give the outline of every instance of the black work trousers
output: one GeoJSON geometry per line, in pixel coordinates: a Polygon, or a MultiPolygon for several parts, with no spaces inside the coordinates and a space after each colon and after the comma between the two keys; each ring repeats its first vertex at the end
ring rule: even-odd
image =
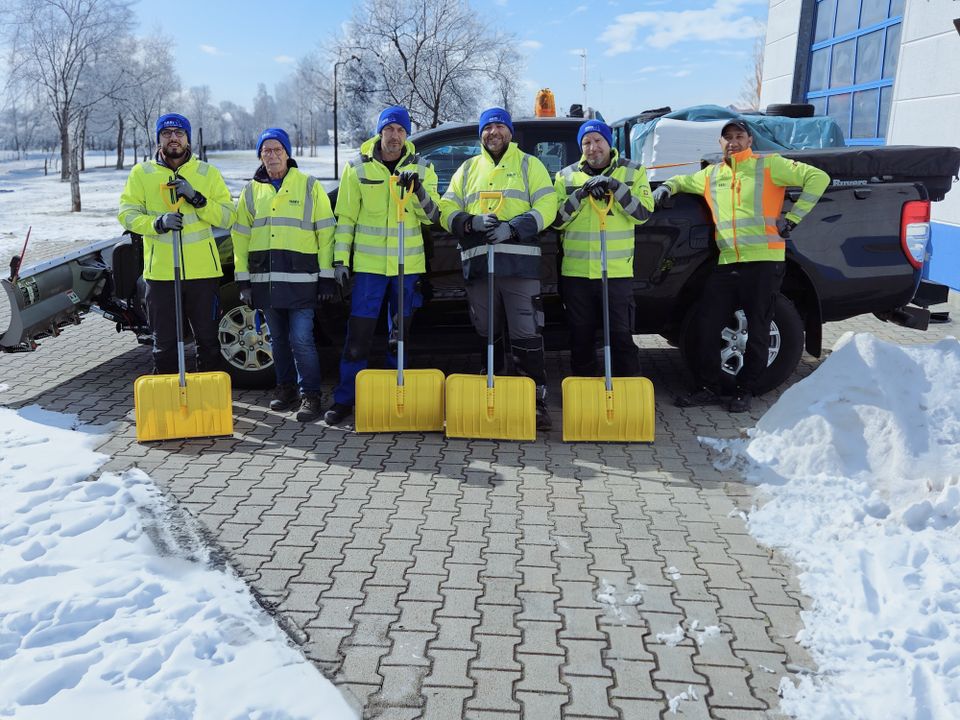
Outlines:
{"type": "Polygon", "coordinates": [[[785,263],[776,261],[758,261],[719,265],[708,278],[701,301],[698,328],[698,362],[700,383],[717,389],[721,383],[721,362],[719,348],[723,328],[731,323],[733,315],[737,309],[742,309],[746,317],[748,333],[744,355],[744,364],[735,381],[738,388],[750,392],[756,391],[756,382],[767,366],[770,346],[770,325],[774,315],[776,297],[780,290],[785,272],[785,263]]]}
{"type": "MultiPolygon", "coordinates": [[[[571,368],[574,376],[597,377],[602,376],[602,366],[597,366],[596,339],[598,332],[602,334],[602,280],[563,276],[561,280],[565,307],[570,336],[571,368]]],[[[620,377],[633,377],[640,375],[640,366],[638,348],[633,338],[635,314],[635,304],[632,278],[614,278],[608,280],[611,356],[612,375],[620,377]]]]}
{"type": "MultiPolygon", "coordinates": [[[[184,317],[189,324],[197,347],[196,358],[196,371],[221,370],[221,356],[218,336],[219,294],[220,278],[201,278],[181,281],[182,307],[184,317]]],[[[155,374],[174,374],[179,372],[177,354],[177,333],[175,311],[174,281],[146,280],[146,298],[149,322],[153,336],[153,358],[155,374]]]]}

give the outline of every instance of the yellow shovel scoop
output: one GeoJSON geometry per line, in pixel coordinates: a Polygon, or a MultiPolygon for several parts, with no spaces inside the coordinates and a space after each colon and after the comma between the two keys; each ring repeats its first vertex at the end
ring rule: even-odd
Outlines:
{"type": "MultiPolygon", "coordinates": [[[[446,393],[446,436],[453,437],[487,439],[536,440],[536,387],[532,377],[494,377],[494,312],[495,256],[493,243],[487,245],[488,320],[487,327],[487,376],[452,374],[447,378],[446,393]]],[[[480,203],[490,203],[489,213],[496,213],[503,204],[503,193],[483,190],[480,194],[480,203]]]]}
{"type": "Polygon", "coordinates": [[[405,252],[405,232],[404,217],[411,194],[411,188],[398,187],[398,176],[390,175],[389,188],[397,210],[398,246],[398,328],[397,371],[365,369],[356,374],[355,428],[357,432],[430,431],[442,431],[444,423],[444,373],[438,369],[405,370],[404,270],[405,252]]]}
{"type": "MultiPolygon", "coordinates": [[[[150,375],[137,378],[134,384],[135,422],[138,442],[198,437],[233,435],[232,402],[230,376],[221,371],[194,373],[185,373],[181,284],[181,232],[176,230],[172,232],[175,308],[179,375],[150,375]]],[[[165,203],[171,211],[177,211],[184,198],[175,199],[172,179],[161,188],[169,189],[170,201],[165,192],[160,191],[165,203]]]]}
{"type": "Polygon", "coordinates": [[[604,378],[568,377],[562,381],[563,411],[563,441],[653,442],[654,438],[655,418],[654,389],[650,379],[642,377],[612,378],[611,365],[610,330],[606,233],[606,219],[613,202],[613,194],[608,192],[606,205],[599,205],[592,196],[588,196],[593,210],[598,215],[601,247],[602,312],[604,339],[604,378]]]}

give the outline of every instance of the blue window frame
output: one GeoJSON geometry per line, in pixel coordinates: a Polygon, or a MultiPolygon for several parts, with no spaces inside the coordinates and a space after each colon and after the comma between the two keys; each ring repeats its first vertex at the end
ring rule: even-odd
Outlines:
{"type": "Polygon", "coordinates": [[[817,0],[815,21],[806,96],[808,102],[814,105],[816,113],[829,115],[837,121],[844,133],[847,145],[881,145],[885,142],[902,25],[905,0],[817,0]]]}

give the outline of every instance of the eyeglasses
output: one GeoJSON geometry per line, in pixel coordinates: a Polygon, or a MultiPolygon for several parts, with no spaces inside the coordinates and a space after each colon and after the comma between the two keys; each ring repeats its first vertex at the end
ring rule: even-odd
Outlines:
{"type": "Polygon", "coordinates": [[[186,135],[185,131],[181,129],[163,129],[160,133],[160,137],[165,138],[169,138],[174,136],[178,137],[185,137],[186,135]]]}
{"type": "Polygon", "coordinates": [[[285,148],[282,147],[278,148],[261,148],[261,155],[278,156],[285,152],[285,148]]]}

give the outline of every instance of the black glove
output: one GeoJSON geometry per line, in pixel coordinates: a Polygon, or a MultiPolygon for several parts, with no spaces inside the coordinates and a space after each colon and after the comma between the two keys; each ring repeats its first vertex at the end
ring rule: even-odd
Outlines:
{"type": "Polygon", "coordinates": [[[664,201],[672,195],[671,189],[664,184],[659,186],[653,191],[652,196],[655,207],[660,207],[664,201]]]}
{"type": "Polygon", "coordinates": [[[796,223],[784,217],[785,218],[777,218],[776,224],[780,237],[784,239],[789,239],[792,231],[796,226],[796,223]]]}
{"type": "Polygon", "coordinates": [[[252,288],[248,287],[242,287],[239,292],[240,298],[244,305],[248,307],[253,308],[252,294],[252,288]]]}
{"type": "Polygon", "coordinates": [[[488,214],[476,215],[471,216],[470,221],[470,229],[474,232],[486,232],[495,227],[499,222],[499,220],[495,214],[489,213],[488,214]]]}
{"type": "Polygon", "coordinates": [[[181,230],[183,226],[183,216],[178,212],[168,212],[156,218],[153,225],[155,230],[158,234],[162,234],[172,230],[181,230]]]}
{"type": "Polygon", "coordinates": [[[194,206],[199,203],[202,197],[184,177],[175,177],[173,184],[175,192],[178,197],[183,197],[189,203],[194,206]]]}
{"type": "Polygon", "coordinates": [[[582,199],[588,194],[599,200],[605,198],[608,189],[610,178],[604,175],[600,175],[591,178],[583,185],[581,199],[582,199]]]}
{"type": "Polygon", "coordinates": [[[422,183],[417,172],[413,171],[404,171],[399,174],[399,184],[414,193],[418,193],[422,187],[422,183]]]}
{"type": "Polygon", "coordinates": [[[508,222],[500,222],[499,224],[486,231],[486,237],[489,244],[497,244],[509,240],[512,234],[512,228],[508,222]]]}
{"type": "Polygon", "coordinates": [[[341,262],[334,263],[334,280],[341,289],[345,289],[350,279],[350,269],[341,262]]]}
{"type": "Polygon", "coordinates": [[[337,283],[335,279],[331,278],[321,277],[318,281],[318,289],[317,293],[318,301],[323,302],[330,301],[334,299],[337,283]]]}

